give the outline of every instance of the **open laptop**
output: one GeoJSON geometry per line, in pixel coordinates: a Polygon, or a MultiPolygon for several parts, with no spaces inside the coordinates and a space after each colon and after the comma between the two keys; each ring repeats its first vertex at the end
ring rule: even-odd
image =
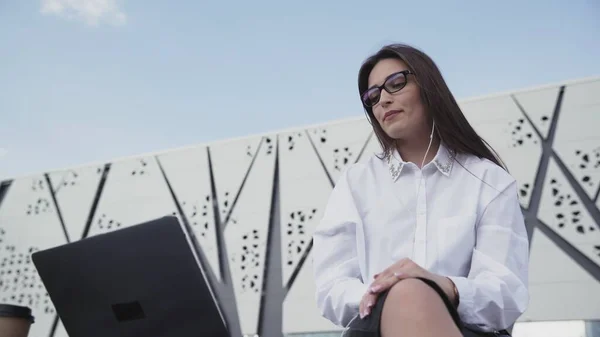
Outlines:
{"type": "Polygon", "coordinates": [[[34,253],[32,259],[69,336],[74,337],[213,337],[230,336],[216,301],[177,217],[165,217],[159,219],[34,253]]]}

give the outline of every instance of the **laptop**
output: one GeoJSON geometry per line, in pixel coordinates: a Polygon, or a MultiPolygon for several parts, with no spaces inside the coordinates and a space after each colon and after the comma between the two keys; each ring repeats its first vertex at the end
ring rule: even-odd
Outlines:
{"type": "Polygon", "coordinates": [[[176,217],[169,216],[34,253],[32,259],[69,336],[74,337],[222,337],[230,336],[221,312],[182,227],[176,217]]]}

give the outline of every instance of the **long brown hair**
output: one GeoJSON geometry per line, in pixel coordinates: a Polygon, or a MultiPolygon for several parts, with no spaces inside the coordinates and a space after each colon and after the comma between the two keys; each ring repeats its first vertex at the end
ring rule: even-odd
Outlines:
{"type": "MultiPolygon", "coordinates": [[[[365,60],[360,68],[358,78],[359,95],[363,94],[368,88],[368,78],[375,65],[381,60],[392,58],[402,60],[413,73],[420,90],[421,99],[428,113],[435,123],[436,134],[449,150],[459,153],[470,154],[481,158],[485,158],[505,169],[500,158],[487,142],[482,139],[474,130],[465,117],[448,87],[440,71],[432,59],[423,52],[411,46],[403,44],[392,44],[383,47],[376,53],[365,60]]],[[[385,155],[391,153],[395,146],[395,141],[385,133],[373,115],[372,108],[363,105],[368,118],[381,145],[385,155]]]]}

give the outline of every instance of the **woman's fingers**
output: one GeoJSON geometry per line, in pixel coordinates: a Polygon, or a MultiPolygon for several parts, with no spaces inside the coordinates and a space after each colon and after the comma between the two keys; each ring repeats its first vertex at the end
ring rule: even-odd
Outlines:
{"type": "Polygon", "coordinates": [[[360,304],[359,308],[360,312],[360,317],[361,319],[369,315],[370,314],[372,309],[375,304],[377,297],[377,295],[372,293],[366,293],[363,297],[360,304]]]}
{"type": "Polygon", "coordinates": [[[403,276],[403,274],[399,273],[393,273],[383,276],[382,274],[377,280],[373,282],[369,290],[372,293],[380,293],[387,290],[392,286],[399,281],[401,276],[403,276]]]}
{"type": "Polygon", "coordinates": [[[402,274],[398,273],[387,273],[385,274],[380,274],[377,280],[372,283],[368,291],[363,297],[359,306],[360,314],[361,319],[369,315],[372,309],[376,302],[378,295],[382,292],[392,287],[395,283],[399,281],[402,274]]]}

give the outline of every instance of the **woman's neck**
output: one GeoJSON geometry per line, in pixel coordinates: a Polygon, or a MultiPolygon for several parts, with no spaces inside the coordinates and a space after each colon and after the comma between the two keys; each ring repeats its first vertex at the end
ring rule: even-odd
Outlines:
{"type": "Polygon", "coordinates": [[[440,143],[438,137],[434,137],[428,152],[427,151],[430,142],[429,136],[427,136],[422,139],[408,141],[398,140],[396,142],[396,148],[402,158],[405,162],[411,162],[415,164],[420,168],[422,163],[425,165],[434,159],[438,151],[440,143]],[[424,162],[423,161],[426,151],[427,155],[424,162]]]}

